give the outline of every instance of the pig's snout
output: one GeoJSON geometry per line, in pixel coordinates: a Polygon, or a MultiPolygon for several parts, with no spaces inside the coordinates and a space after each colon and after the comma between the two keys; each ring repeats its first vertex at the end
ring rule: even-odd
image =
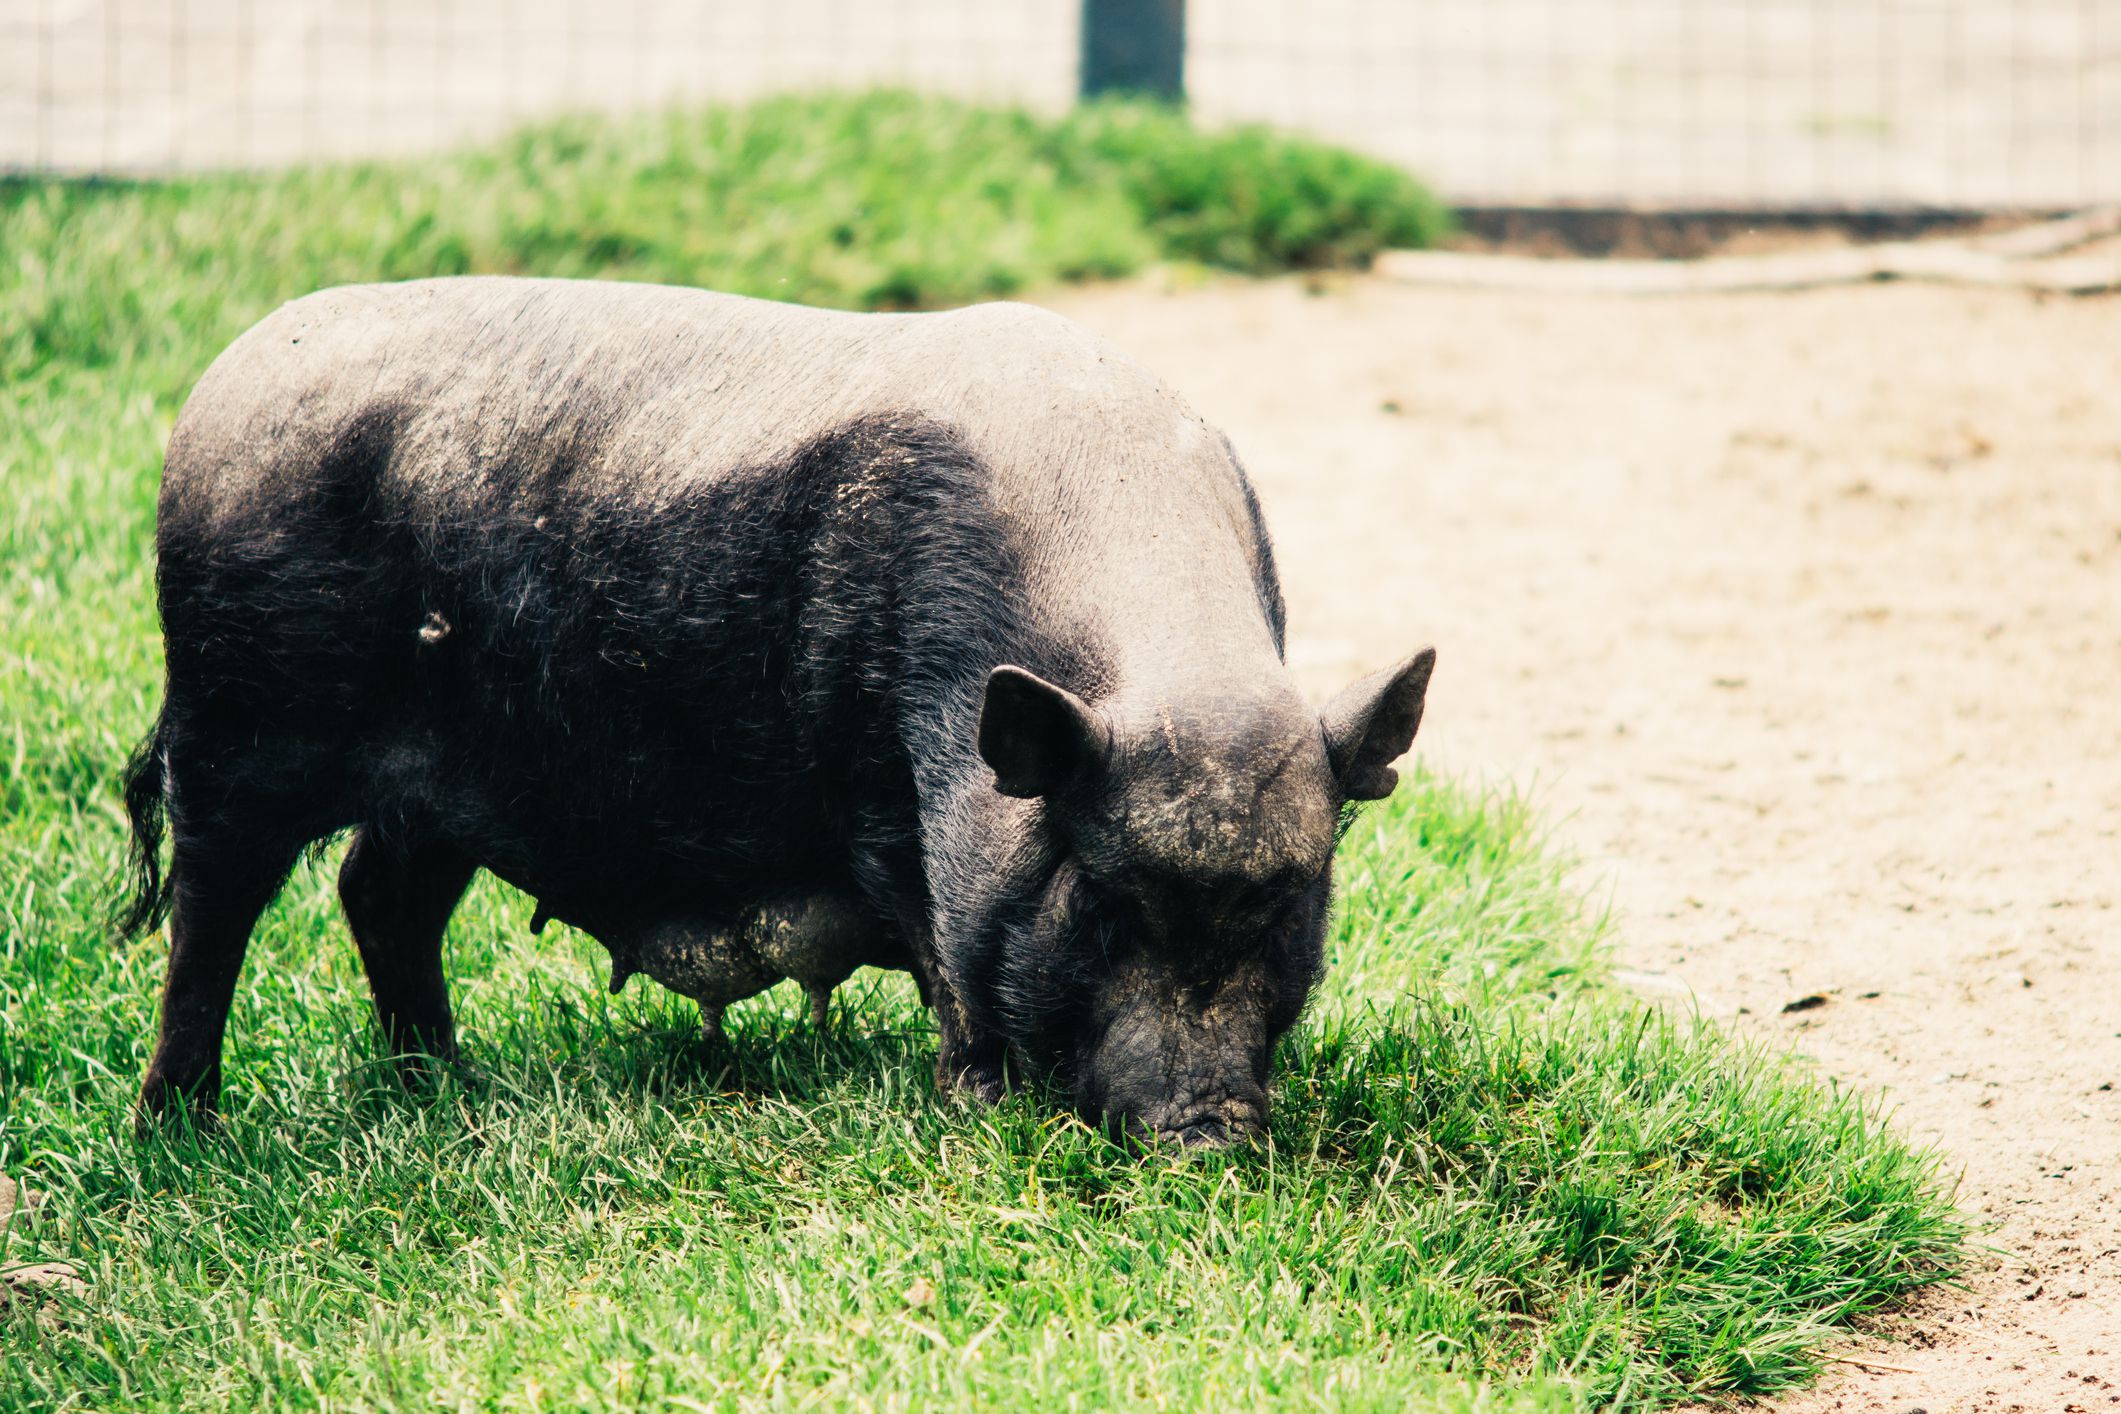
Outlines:
{"type": "Polygon", "coordinates": [[[1265,1134],[1268,1110],[1267,1095],[1260,1086],[1247,1084],[1224,1087],[1214,1099],[1204,1101],[1188,1095],[1117,1115],[1107,1110],[1108,1123],[1117,1120],[1117,1128],[1149,1142],[1174,1143],[1185,1149],[1220,1149],[1252,1142],[1265,1134]]]}
{"type": "Polygon", "coordinates": [[[1225,988],[1210,1006],[1198,1007],[1172,989],[1143,987],[1113,1021],[1087,1058],[1078,1092],[1085,1108],[1099,1115],[1116,1131],[1197,1148],[1220,1148],[1254,1139],[1265,1131],[1269,1107],[1266,1087],[1269,1045],[1263,1007],[1252,1005],[1241,989],[1225,988]]]}
{"type": "Polygon", "coordinates": [[[1181,1146],[1191,1149],[1219,1149],[1254,1141],[1264,1135],[1266,1126],[1266,1108],[1263,1094],[1258,1103],[1228,1106],[1219,1111],[1200,1114],[1169,1129],[1154,1131],[1177,1141],[1181,1146]]]}

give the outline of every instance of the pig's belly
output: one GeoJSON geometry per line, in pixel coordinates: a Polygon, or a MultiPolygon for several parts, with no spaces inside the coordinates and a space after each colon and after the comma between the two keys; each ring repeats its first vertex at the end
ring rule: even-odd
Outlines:
{"type": "Polygon", "coordinates": [[[754,995],[787,977],[800,983],[820,1009],[832,990],[862,965],[901,967],[910,965],[900,942],[856,898],[824,892],[771,900],[734,924],[714,924],[700,918],[677,917],[599,937],[613,953],[615,991],[634,970],[644,973],[671,990],[695,999],[712,1016],[727,1004],[754,995]]]}

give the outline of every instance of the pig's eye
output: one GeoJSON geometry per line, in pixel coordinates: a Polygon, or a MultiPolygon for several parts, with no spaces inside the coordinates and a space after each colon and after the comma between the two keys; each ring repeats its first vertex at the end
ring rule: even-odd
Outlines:
{"type": "Polygon", "coordinates": [[[1012,925],[1012,937],[995,958],[992,991],[1018,1040],[1030,1052],[1051,1059],[1063,1049],[1071,1017],[1077,1016],[1096,994],[1096,979],[1105,972],[1111,932],[1099,896],[1073,860],[1062,862],[1051,879],[1038,907],[1012,925]]]}
{"type": "Polygon", "coordinates": [[[1315,871],[1296,865],[1289,865],[1276,872],[1268,883],[1272,896],[1279,900],[1291,899],[1307,894],[1318,882],[1319,876],[1315,871]]]}
{"type": "Polygon", "coordinates": [[[1062,888],[1058,891],[1062,914],[1061,931],[1064,947],[1080,956],[1095,959],[1109,954],[1118,911],[1083,869],[1072,864],[1064,866],[1065,874],[1062,888]]]}
{"type": "Polygon", "coordinates": [[[1320,882],[1322,876],[1300,866],[1284,866],[1263,881],[1244,890],[1236,901],[1246,910],[1258,914],[1272,914],[1278,919],[1294,913],[1299,914],[1308,911],[1310,895],[1320,882]]]}

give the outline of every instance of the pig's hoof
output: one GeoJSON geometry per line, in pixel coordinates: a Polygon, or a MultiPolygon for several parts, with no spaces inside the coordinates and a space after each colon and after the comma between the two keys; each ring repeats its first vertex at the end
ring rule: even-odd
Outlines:
{"type": "Polygon", "coordinates": [[[433,1051],[410,1049],[401,1051],[392,1058],[397,1079],[404,1088],[416,1094],[432,1093],[452,1081],[464,1085],[474,1084],[478,1077],[475,1069],[466,1061],[453,1044],[445,1049],[433,1051]]]}
{"type": "Polygon", "coordinates": [[[220,1119],[214,1098],[197,1092],[188,1095],[174,1088],[159,1086],[151,1079],[135,1104],[133,1112],[133,1129],[136,1142],[144,1143],[159,1135],[173,1135],[189,1129],[202,1135],[219,1130],[220,1119]]]}
{"type": "Polygon", "coordinates": [[[969,1063],[943,1078],[942,1088],[948,1093],[975,1099],[987,1105],[996,1105],[1010,1092],[1005,1067],[1001,1061],[969,1063]]]}
{"type": "Polygon", "coordinates": [[[457,1089],[473,1091],[483,1090],[488,1082],[485,1071],[471,1060],[468,1054],[459,1049],[446,1056],[429,1058],[429,1072],[437,1081],[445,1077],[457,1089]]]}

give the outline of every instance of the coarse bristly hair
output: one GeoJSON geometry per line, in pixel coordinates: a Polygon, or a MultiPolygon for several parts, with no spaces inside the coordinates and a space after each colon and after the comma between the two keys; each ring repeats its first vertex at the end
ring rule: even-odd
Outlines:
{"type": "Polygon", "coordinates": [[[305,490],[255,527],[215,527],[210,547],[180,511],[164,519],[161,583],[171,678],[161,718],[127,769],[134,886],[120,922],[138,930],[167,912],[172,880],[159,864],[165,803],[179,784],[194,827],[224,813],[310,840],[358,825],[390,838],[441,834],[480,840],[503,871],[534,878],[565,905],[601,892],[599,877],[622,869],[645,907],[674,890],[757,889],[764,878],[800,875],[840,851],[869,893],[906,889],[920,872],[916,797],[985,782],[971,744],[985,672],[1003,660],[1078,683],[1091,672],[1080,656],[1029,627],[1015,552],[989,506],[989,473],[951,428],[910,414],[862,418],[802,444],[783,463],[734,473],[684,491],[651,515],[621,513],[571,492],[570,464],[595,454],[594,430],[450,523],[423,522],[393,499],[385,476],[401,414],[383,407],[351,420],[322,457],[305,490]],[[171,749],[180,761],[213,760],[212,779],[171,780],[171,749]],[[505,751],[483,736],[492,722],[507,724],[505,751]]]}
{"type": "Polygon", "coordinates": [[[1363,679],[1322,717],[1304,704],[1282,665],[1283,604],[1259,507],[1236,456],[1154,380],[1055,318],[1001,306],[917,325],[860,323],[692,293],[534,282],[445,281],[320,293],[256,327],[209,370],[171,435],[157,529],[168,685],[158,722],[128,768],[133,928],[172,917],[171,1001],[142,1095],[151,1110],[216,1087],[226,998],[254,921],[302,851],[352,830],[338,885],[389,1042],[447,1055],[454,1049],[441,937],[464,884],[483,867],[611,948],[615,985],[635,969],[698,999],[708,1014],[788,975],[820,1005],[857,965],[910,966],[938,1014],[938,1084],[998,1096],[1009,1059],[1072,1074],[1078,1102],[1123,1124],[1213,1143],[1264,1123],[1269,1056],[1316,981],[1342,778],[1389,790],[1385,761],[1412,739],[1428,658],[1363,679]],[[834,385],[840,359],[878,372],[909,401],[834,385]],[[969,383],[930,385],[930,368],[954,367],[969,383]]]}

